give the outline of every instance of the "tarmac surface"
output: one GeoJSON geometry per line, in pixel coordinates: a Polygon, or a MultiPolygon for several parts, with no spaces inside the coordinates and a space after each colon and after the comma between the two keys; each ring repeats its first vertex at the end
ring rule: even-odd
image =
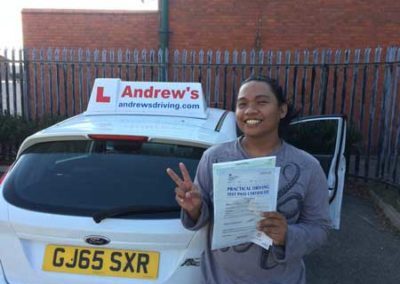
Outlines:
{"type": "Polygon", "coordinates": [[[370,198],[345,194],[342,207],[341,230],[331,230],[328,242],[325,246],[315,251],[310,255],[305,258],[308,284],[332,284],[336,283],[341,284],[355,284],[359,283],[366,284],[400,284],[400,232],[393,228],[382,215],[380,211],[374,205],[370,198]]]}

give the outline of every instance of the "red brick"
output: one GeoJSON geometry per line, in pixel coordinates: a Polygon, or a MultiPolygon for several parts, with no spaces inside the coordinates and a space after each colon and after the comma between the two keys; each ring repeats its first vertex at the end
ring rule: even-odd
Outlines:
{"type": "MultiPolygon", "coordinates": [[[[284,50],[326,48],[355,48],[398,45],[400,40],[400,2],[389,0],[329,0],[303,1],[299,2],[288,0],[263,1],[259,0],[248,1],[238,0],[231,1],[223,0],[206,1],[184,0],[170,0],[170,49],[203,49],[238,50],[255,48],[257,29],[259,29],[260,47],[264,49],[284,50]]],[[[69,10],[24,10],[22,14],[23,22],[24,47],[45,47],[52,46],[65,47],[142,49],[143,48],[159,48],[159,20],[160,16],[158,12],[125,12],[121,11],[109,12],[69,10]]]]}

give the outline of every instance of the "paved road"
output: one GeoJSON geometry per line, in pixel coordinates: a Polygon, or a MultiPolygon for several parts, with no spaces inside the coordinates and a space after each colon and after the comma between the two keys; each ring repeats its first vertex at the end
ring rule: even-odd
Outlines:
{"type": "Polygon", "coordinates": [[[333,231],[330,235],[328,244],[310,255],[306,257],[307,275],[307,283],[312,284],[355,284],[359,283],[366,284],[400,284],[400,233],[387,225],[382,217],[376,209],[370,199],[346,194],[344,198],[342,212],[342,223],[340,231],[333,231]]]}

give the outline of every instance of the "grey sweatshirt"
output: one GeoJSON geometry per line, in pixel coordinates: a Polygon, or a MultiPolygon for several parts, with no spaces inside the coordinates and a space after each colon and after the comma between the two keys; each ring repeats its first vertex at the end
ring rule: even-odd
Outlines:
{"type": "Polygon", "coordinates": [[[253,284],[262,283],[281,284],[305,283],[305,268],[303,260],[304,256],[319,247],[325,242],[330,225],[328,187],[325,175],[318,161],[309,154],[285,142],[270,156],[276,156],[276,166],[281,167],[278,196],[278,211],[286,217],[288,224],[285,246],[272,246],[267,250],[253,243],[249,243],[217,250],[211,250],[211,242],[213,226],[213,190],[212,163],[231,161],[251,158],[242,147],[239,140],[214,146],[205,151],[198,165],[195,182],[202,194],[202,202],[201,215],[195,223],[183,209],[181,216],[184,227],[191,230],[197,230],[208,224],[207,247],[202,256],[201,266],[204,283],[212,284],[249,283],[253,284]]]}

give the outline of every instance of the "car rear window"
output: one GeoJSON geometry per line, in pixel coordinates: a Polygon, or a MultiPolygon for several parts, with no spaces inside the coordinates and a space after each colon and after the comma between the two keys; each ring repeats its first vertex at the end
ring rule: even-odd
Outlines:
{"type": "MultiPolygon", "coordinates": [[[[9,177],[4,185],[4,197],[10,203],[19,207],[31,210],[60,214],[84,216],[92,216],[99,211],[122,207],[133,207],[137,206],[141,208],[172,207],[177,206],[174,191],[175,186],[166,173],[166,168],[170,167],[179,173],[178,162],[184,162],[193,178],[197,166],[203,152],[203,148],[180,145],[134,141],[103,141],[83,140],[81,141],[65,141],[49,142],[37,144],[28,149],[21,155],[9,177]]],[[[179,218],[179,211],[169,213],[127,215],[122,218],[179,218]]]]}

